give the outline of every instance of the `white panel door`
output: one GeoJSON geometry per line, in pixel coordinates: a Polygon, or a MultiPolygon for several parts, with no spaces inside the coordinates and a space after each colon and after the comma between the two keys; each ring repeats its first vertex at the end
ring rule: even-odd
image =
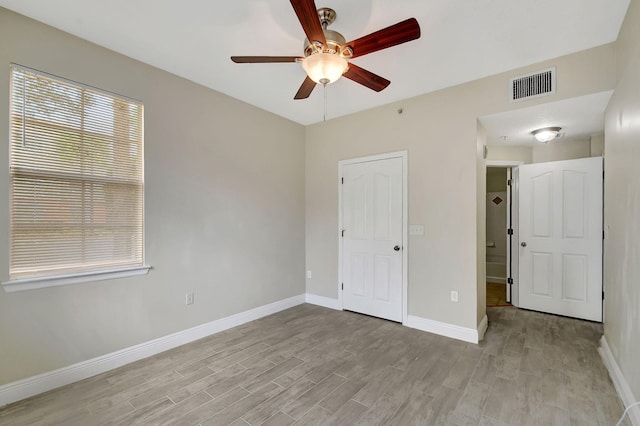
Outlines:
{"type": "Polygon", "coordinates": [[[402,252],[403,162],[401,158],[392,158],[346,165],[343,167],[342,201],[343,209],[343,273],[343,305],[345,309],[395,321],[402,321],[402,252]]]}
{"type": "Polygon", "coordinates": [[[519,166],[519,303],[519,307],[594,321],[602,321],[602,183],[602,157],[580,159],[519,166]]]}

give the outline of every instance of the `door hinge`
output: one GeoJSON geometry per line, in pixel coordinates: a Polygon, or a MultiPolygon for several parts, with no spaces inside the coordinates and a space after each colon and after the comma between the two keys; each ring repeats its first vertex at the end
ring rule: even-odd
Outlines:
{"type": "Polygon", "coordinates": [[[341,237],[344,237],[345,231],[345,229],[342,229],[341,232],[341,237]]]}
{"type": "Polygon", "coordinates": [[[515,283],[513,282],[513,278],[507,278],[507,284],[513,285],[511,284],[515,283]]]}
{"type": "Polygon", "coordinates": [[[507,181],[507,185],[510,186],[512,185],[512,179],[508,179],[507,181]]]}
{"type": "Polygon", "coordinates": [[[602,175],[603,181],[605,178],[605,172],[603,169],[602,175]]]}
{"type": "Polygon", "coordinates": [[[344,184],[344,177],[342,177],[341,180],[341,184],[344,184]]]}
{"type": "Polygon", "coordinates": [[[341,283],[341,290],[344,290],[344,283],[341,283]]]}
{"type": "Polygon", "coordinates": [[[602,292],[602,300],[606,299],[605,298],[605,295],[603,290],[602,292]]]}
{"type": "Polygon", "coordinates": [[[507,231],[508,236],[509,235],[513,235],[514,233],[514,232],[513,228],[509,228],[507,231]]]}

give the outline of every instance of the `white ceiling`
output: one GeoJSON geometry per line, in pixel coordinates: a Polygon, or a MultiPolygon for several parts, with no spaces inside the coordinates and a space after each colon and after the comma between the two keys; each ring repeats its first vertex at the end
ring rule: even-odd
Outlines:
{"type": "MultiPolygon", "coordinates": [[[[630,0],[375,0],[326,1],[316,0],[316,7],[333,7],[338,16],[331,29],[340,31],[349,41],[414,16],[421,26],[422,37],[418,40],[355,59],[354,63],[390,80],[392,85],[378,94],[345,78],[327,87],[327,119],[371,108],[614,41],[617,35],[630,0]]],[[[289,1],[283,0],[188,0],[184,1],[148,0],[0,0],[0,5],[121,53],[173,73],[304,125],[322,121],[324,112],[322,87],[317,87],[308,100],[293,101],[293,97],[306,75],[299,64],[233,64],[230,55],[301,55],[304,34],[289,1]]]]}

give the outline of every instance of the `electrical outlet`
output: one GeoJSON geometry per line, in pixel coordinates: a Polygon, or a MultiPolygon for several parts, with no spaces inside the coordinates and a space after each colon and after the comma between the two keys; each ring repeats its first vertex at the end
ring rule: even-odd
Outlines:
{"type": "Polygon", "coordinates": [[[307,279],[311,279],[312,277],[312,272],[311,270],[307,270],[306,273],[306,277],[307,279]]]}
{"type": "Polygon", "coordinates": [[[452,291],[451,292],[451,301],[453,302],[457,302],[459,301],[458,296],[458,291],[454,291],[456,290],[452,291]]]}
{"type": "Polygon", "coordinates": [[[186,295],[186,305],[192,305],[194,302],[194,292],[187,292],[186,295]]]}

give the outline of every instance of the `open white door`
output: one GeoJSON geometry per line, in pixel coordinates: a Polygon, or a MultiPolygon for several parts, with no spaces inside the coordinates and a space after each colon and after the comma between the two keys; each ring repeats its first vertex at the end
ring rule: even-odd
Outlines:
{"type": "Polygon", "coordinates": [[[523,308],[595,321],[602,322],[602,198],[603,178],[601,157],[589,158],[519,166],[519,306],[523,308]]]}
{"type": "Polygon", "coordinates": [[[401,322],[403,317],[403,158],[391,158],[342,165],[342,225],[343,229],[342,248],[342,278],[344,286],[342,296],[344,309],[401,322]]]}
{"type": "Polygon", "coordinates": [[[513,284],[513,275],[512,260],[515,242],[513,214],[513,186],[512,169],[507,167],[507,195],[506,238],[506,273],[507,279],[506,286],[506,301],[513,304],[513,294],[512,290],[513,284]]]}

